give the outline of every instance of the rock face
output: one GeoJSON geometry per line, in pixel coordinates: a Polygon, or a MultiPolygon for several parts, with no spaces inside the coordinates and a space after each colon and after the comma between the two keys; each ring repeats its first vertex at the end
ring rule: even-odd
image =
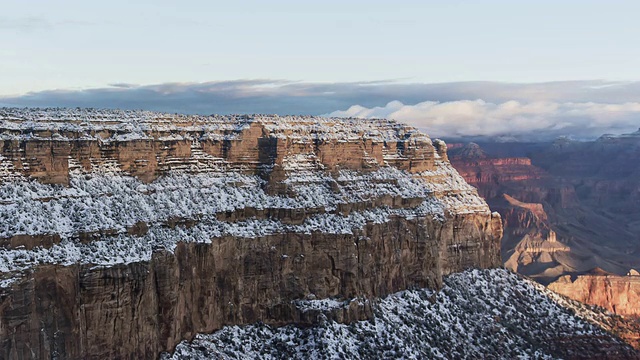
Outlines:
{"type": "Polygon", "coordinates": [[[553,143],[499,143],[450,145],[450,159],[466,180],[476,186],[492,208],[502,215],[505,233],[502,244],[502,258],[507,267],[547,284],[555,281],[553,289],[579,300],[598,305],[624,315],[637,315],[636,311],[625,305],[615,303],[635,296],[627,294],[634,288],[635,278],[625,276],[631,269],[640,267],[638,225],[640,221],[640,167],[637,160],[640,156],[640,133],[619,136],[606,135],[592,142],[577,142],[561,139],[553,143]],[[601,269],[607,276],[598,274],[594,269],[601,269]]]}
{"type": "Polygon", "coordinates": [[[504,266],[521,274],[537,278],[538,280],[556,277],[566,269],[561,264],[562,260],[569,256],[571,250],[569,246],[557,241],[557,235],[552,228],[542,204],[536,203],[524,203],[517,200],[507,194],[503,194],[504,202],[498,207],[503,212],[505,219],[503,223],[508,230],[502,243],[504,266]],[[557,266],[549,266],[551,264],[557,266]]]}
{"type": "MultiPolygon", "coordinates": [[[[331,298],[373,298],[411,287],[441,288],[444,275],[473,267],[488,268],[500,266],[501,220],[449,164],[444,143],[432,140],[412,128],[391,121],[267,116],[186,116],[139,112],[49,109],[41,110],[0,109],[0,171],[3,179],[0,185],[0,358],[154,358],[197,333],[210,332],[227,325],[261,322],[274,325],[314,323],[317,318],[300,309],[299,300],[331,298]]],[[[333,314],[336,321],[347,322],[371,317],[372,308],[364,300],[333,314]]]]}
{"type": "Polygon", "coordinates": [[[589,304],[600,306],[614,313],[631,316],[640,316],[640,276],[622,276],[611,274],[607,274],[601,271],[593,271],[592,274],[581,275],[573,277],[570,275],[561,276],[558,280],[548,285],[550,289],[573,299],[589,304]]]}
{"type": "MultiPolygon", "coordinates": [[[[490,157],[479,145],[474,143],[462,144],[457,143],[449,146],[451,162],[463,177],[472,185],[478,188],[480,195],[487,199],[490,199],[501,196],[505,189],[514,184],[529,183],[536,184],[539,180],[549,178],[545,171],[537,167],[532,165],[531,160],[525,157],[490,157]]],[[[530,189],[531,194],[526,194],[532,198],[521,199],[525,201],[533,201],[533,197],[538,195],[535,189],[530,189]]]]}

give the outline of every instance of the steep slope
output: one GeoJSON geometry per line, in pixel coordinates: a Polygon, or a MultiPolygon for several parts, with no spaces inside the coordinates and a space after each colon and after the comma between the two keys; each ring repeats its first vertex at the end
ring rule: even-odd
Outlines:
{"type": "Polygon", "coordinates": [[[539,279],[554,278],[567,271],[565,260],[570,254],[571,248],[557,240],[556,235],[552,228],[542,204],[536,203],[523,203],[506,194],[503,194],[504,201],[497,205],[504,215],[504,225],[508,230],[503,238],[502,245],[502,256],[505,267],[524,275],[539,279]]]}
{"type": "MultiPolygon", "coordinates": [[[[303,299],[354,298],[372,299],[412,287],[441,288],[443,276],[472,267],[499,267],[500,219],[448,163],[445,145],[405,125],[385,120],[333,119],[308,117],[248,116],[189,116],[133,111],[46,109],[0,109],[1,176],[0,193],[0,358],[152,358],[200,332],[210,332],[227,325],[248,324],[260,321],[273,325],[315,323],[296,302],[303,299]]],[[[339,320],[345,322],[371,317],[373,309],[364,302],[341,313],[339,320]]]]}
{"type": "MultiPolygon", "coordinates": [[[[510,359],[523,358],[548,359],[639,359],[640,354],[620,340],[602,330],[600,326],[611,322],[610,316],[558,296],[539,285],[504,270],[474,270],[448,276],[440,293],[425,289],[404,291],[389,296],[373,304],[375,316],[371,320],[356,322],[348,325],[340,324],[321,315],[319,324],[311,327],[288,326],[277,328],[262,324],[227,327],[215,333],[197,335],[193,342],[182,342],[172,354],[164,354],[163,359],[241,359],[245,358],[266,359],[375,359],[392,358],[415,359],[510,359]]],[[[323,307],[327,315],[350,302],[310,302],[317,308],[323,307]]]]}

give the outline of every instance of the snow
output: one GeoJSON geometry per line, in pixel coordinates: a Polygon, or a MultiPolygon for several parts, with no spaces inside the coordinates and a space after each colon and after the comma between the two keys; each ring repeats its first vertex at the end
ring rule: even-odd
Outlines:
{"type": "MultiPolygon", "coordinates": [[[[291,185],[298,195],[292,198],[267,195],[262,188],[264,181],[258,177],[234,173],[218,173],[188,174],[175,172],[160,178],[150,184],[145,184],[133,177],[110,174],[108,170],[87,176],[71,176],[70,187],[42,184],[33,180],[20,180],[6,181],[0,185],[0,220],[0,238],[18,235],[59,234],[68,239],[79,232],[89,232],[104,229],[114,229],[120,232],[139,221],[155,224],[161,223],[172,217],[195,219],[205,215],[251,207],[261,209],[270,208],[305,209],[321,207],[332,211],[338,204],[364,200],[383,195],[403,195],[409,197],[425,197],[424,192],[418,187],[403,189],[389,187],[371,186],[365,178],[358,184],[341,187],[339,192],[332,192],[326,182],[311,186],[291,185]]],[[[434,203],[433,211],[439,211],[434,203]]]]}
{"type": "Polygon", "coordinates": [[[162,248],[173,252],[178,242],[210,243],[212,238],[219,238],[225,236],[232,236],[240,239],[262,237],[279,233],[295,233],[310,234],[316,232],[331,234],[353,234],[356,230],[361,229],[368,223],[383,223],[389,221],[392,216],[423,216],[432,211],[431,204],[425,202],[414,210],[406,209],[375,208],[359,212],[353,212],[346,216],[335,214],[316,214],[305,219],[302,224],[296,225],[284,224],[278,220],[268,219],[248,219],[244,221],[232,222],[219,221],[214,215],[201,216],[199,223],[191,227],[178,226],[171,228],[160,225],[152,226],[144,236],[135,236],[122,233],[115,236],[104,236],[97,240],[85,244],[70,238],[65,239],[49,248],[37,247],[31,250],[0,248],[0,272],[18,272],[42,264],[55,264],[70,265],[76,263],[110,266],[150,260],[154,249],[162,248]]]}
{"type": "MultiPolygon", "coordinates": [[[[209,243],[216,237],[231,236],[240,241],[282,233],[353,234],[370,223],[384,223],[395,217],[413,218],[422,217],[443,221],[452,214],[485,213],[490,211],[475,189],[467,184],[450,163],[434,152],[435,169],[415,174],[380,164],[367,153],[364,158],[374,171],[328,171],[311,150],[286,156],[282,163],[288,196],[265,193],[265,179],[231,167],[224,160],[205,153],[201,141],[238,139],[241,132],[257,126],[270,137],[304,145],[329,141],[345,142],[366,140],[374,143],[403,142],[407,150],[432,141],[412,127],[384,119],[369,120],[267,115],[183,115],[152,112],[93,109],[34,109],[0,108],[0,140],[81,141],[89,140],[104,143],[116,141],[191,141],[191,158],[166,158],[157,165],[162,176],[148,184],[124,172],[116,159],[92,160],[89,172],[74,159],[69,159],[70,186],[43,184],[20,174],[12,160],[0,156],[0,237],[58,235],[61,241],[48,248],[0,248],[0,289],[11,286],[35,266],[46,264],[87,264],[106,267],[150,260],[154,250],[163,249],[173,252],[179,242],[209,243]],[[247,208],[304,211],[307,215],[300,224],[285,223],[275,218],[249,218],[231,222],[218,219],[218,215],[247,208]],[[413,207],[370,205],[388,198],[412,201],[413,207]],[[150,227],[144,235],[130,235],[127,230],[139,222],[145,222],[150,227]],[[342,205],[366,203],[365,210],[342,213],[342,205]],[[193,220],[194,226],[166,226],[171,219],[193,220]],[[84,234],[102,234],[93,241],[83,243],[78,239],[84,234]]],[[[354,358],[484,358],[488,354],[497,358],[539,358],[572,357],[555,340],[576,335],[592,337],[594,342],[616,342],[594,325],[606,323],[607,315],[568,300],[504,270],[473,270],[447,277],[443,290],[406,290],[374,302],[375,318],[347,325],[325,320],[313,327],[301,328],[290,326],[275,328],[262,324],[227,327],[215,333],[197,335],[192,343],[182,342],[168,358],[354,358]]],[[[300,311],[337,312],[362,299],[316,299],[310,296],[293,302],[300,311]]],[[[405,154],[384,149],[383,160],[405,159],[405,154]]],[[[272,171],[273,165],[260,170],[272,171]]],[[[22,159],[22,167],[29,165],[22,159]]]]}
{"type": "MultiPolygon", "coordinates": [[[[81,232],[93,232],[101,230],[115,230],[121,233],[134,224],[141,221],[151,224],[160,224],[173,217],[196,219],[207,215],[251,207],[258,209],[274,208],[297,209],[321,208],[329,212],[334,211],[338,205],[366,201],[387,196],[400,197],[410,199],[424,199],[423,206],[414,209],[416,215],[433,214],[443,218],[445,210],[451,212],[455,208],[463,207],[482,212],[488,211],[485,203],[471,192],[444,196],[434,196],[435,190],[442,192],[442,186],[424,180],[433,174],[422,174],[418,177],[392,167],[383,167],[367,174],[341,170],[336,180],[324,171],[307,172],[303,170],[292,172],[285,181],[295,193],[296,197],[288,197],[268,195],[263,189],[264,181],[260,177],[233,172],[186,173],[174,171],[146,185],[134,177],[122,175],[117,163],[103,163],[88,174],[77,171],[71,174],[70,186],[48,185],[21,177],[7,178],[0,186],[0,236],[4,238],[20,235],[58,234],[63,238],[71,238],[81,232]]],[[[446,187],[449,191],[458,185],[457,180],[446,187]]],[[[74,164],[69,164],[73,169],[78,167],[74,164]]],[[[475,191],[461,187],[463,191],[475,191]]]]}
{"type": "Polygon", "coordinates": [[[297,308],[304,312],[315,310],[330,311],[342,308],[345,308],[349,306],[350,301],[343,301],[336,299],[329,299],[309,300],[298,300],[294,301],[297,308]]]}
{"type": "MultiPolygon", "coordinates": [[[[93,173],[72,172],[69,187],[43,184],[26,178],[7,179],[0,187],[0,237],[7,238],[18,235],[37,235],[58,234],[62,241],[50,248],[18,249],[0,248],[0,272],[19,272],[40,264],[92,264],[105,266],[150,260],[153,249],[162,248],[173,251],[178,241],[208,243],[213,237],[232,236],[240,238],[252,238],[286,232],[308,234],[316,232],[332,234],[350,234],[370,223],[385,223],[394,215],[411,219],[417,217],[431,217],[438,221],[444,221],[447,210],[447,197],[435,197],[422,178],[391,167],[383,167],[366,175],[350,171],[341,171],[335,180],[325,172],[317,171],[309,175],[302,172],[292,172],[286,182],[297,193],[295,197],[272,196],[263,191],[264,180],[256,176],[232,172],[219,173],[209,172],[196,174],[173,171],[149,184],[143,183],[135,177],[122,175],[116,163],[97,167],[93,173]],[[229,222],[218,220],[216,214],[242,209],[247,207],[262,209],[324,209],[323,213],[310,215],[299,225],[284,224],[276,219],[247,219],[243,221],[229,222]],[[362,211],[353,211],[346,215],[336,212],[338,205],[379,198],[385,196],[398,196],[411,199],[422,199],[418,206],[406,208],[373,207],[362,211]],[[84,244],[77,240],[80,233],[116,232],[115,236],[102,236],[99,240],[84,244]],[[171,218],[196,219],[198,224],[189,228],[178,226],[172,229],[164,225],[171,218]],[[127,235],[127,229],[141,221],[150,226],[148,233],[142,236],[127,235]]],[[[480,211],[488,211],[485,205],[480,211]]]]}
{"type": "MultiPolygon", "coordinates": [[[[311,140],[325,141],[332,140],[346,141],[364,139],[380,142],[407,139],[430,141],[427,135],[422,134],[414,128],[389,120],[381,119],[329,118],[309,116],[245,115],[185,115],[133,110],[44,108],[0,108],[0,139],[22,139],[33,138],[33,132],[46,131],[58,132],[57,140],[75,140],[79,138],[99,139],[106,142],[114,140],[125,141],[147,139],[152,133],[157,139],[166,140],[180,139],[186,133],[193,132],[202,133],[200,140],[209,139],[219,140],[236,138],[239,132],[246,129],[253,123],[259,123],[276,138],[287,139],[300,143],[307,143],[311,140]],[[112,134],[110,138],[103,138],[97,135],[104,132],[112,134]],[[77,133],[72,137],[62,137],[60,133],[70,134],[77,133]]],[[[42,139],[52,141],[53,135],[42,139]]]]}
{"type": "MultiPolygon", "coordinates": [[[[192,342],[184,341],[177,346],[173,354],[162,354],[163,360],[223,358],[228,359],[375,359],[390,358],[413,359],[468,359],[485,358],[508,359],[549,359],[584,356],[592,352],[594,358],[602,357],[612,343],[624,347],[621,342],[590,322],[589,316],[597,316],[594,311],[585,310],[589,315],[575,312],[538,285],[506,270],[489,270],[470,270],[446,277],[444,288],[438,292],[426,289],[404,291],[393,294],[374,303],[374,319],[347,324],[341,324],[324,319],[313,327],[297,327],[293,325],[274,327],[263,324],[240,326],[228,326],[211,334],[198,334],[192,342]],[[570,339],[570,346],[562,339],[570,339]]],[[[310,308],[328,311],[345,306],[349,302],[330,299],[303,301],[310,308]]]]}

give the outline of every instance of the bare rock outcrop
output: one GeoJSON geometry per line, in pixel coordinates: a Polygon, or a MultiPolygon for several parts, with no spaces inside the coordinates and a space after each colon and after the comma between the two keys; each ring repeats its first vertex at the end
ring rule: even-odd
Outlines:
{"type": "Polygon", "coordinates": [[[452,144],[449,156],[453,165],[465,179],[470,184],[478,188],[480,195],[487,199],[498,197],[514,184],[531,184],[526,193],[511,193],[510,195],[515,196],[529,202],[539,202],[540,198],[546,196],[535,187],[538,182],[548,180],[548,174],[538,167],[532,165],[531,160],[525,157],[491,157],[478,144],[469,143],[467,144],[452,144]]]}
{"type": "Polygon", "coordinates": [[[629,316],[640,316],[640,277],[636,276],[622,276],[594,270],[587,274],[574,276],[566,275],[548,285],[550,289],[573,299],[589,304],[599,306],[617,314],[629,316]]]}

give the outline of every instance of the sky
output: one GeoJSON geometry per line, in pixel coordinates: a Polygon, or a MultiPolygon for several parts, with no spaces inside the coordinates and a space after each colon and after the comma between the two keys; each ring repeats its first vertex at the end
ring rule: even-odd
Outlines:
{"type": "MultiPolygon", "coordinates": [[[[198,113],[259,112],[297,113],[395,117],[440,133],[471,122],[478,133],[497,135],[511,130],[496,123],[513,122],[512,113],[522,123],[553,119],[545,128],[578,129],[587,124],[593,133],[603,130],[629,131],[637,110],[633,104],[617,108],[605,105],[639,101],[640,59],[640,28],[637,24],[639,1],[493,1],[276,1],[217,1],[113,0],[106,2],[69,0],[49,1],[0,0],[0,105],[121,107],[198,113]],[[571,105],[566,102],[597,102],[599,106],[571,105]],[[429,107],[430,102],[451,102],[447,106],[429,107]],[[460,116],[463,111],[474,111],[474,116],[460,116]],[[436,125],[438,121],[451,123],[445,127],[436,125]],[[556,105],[540,104],[540,99],[556,105]]],[[[514,125],[513,132],[530,131],[531,127],[514,125]]]]}

